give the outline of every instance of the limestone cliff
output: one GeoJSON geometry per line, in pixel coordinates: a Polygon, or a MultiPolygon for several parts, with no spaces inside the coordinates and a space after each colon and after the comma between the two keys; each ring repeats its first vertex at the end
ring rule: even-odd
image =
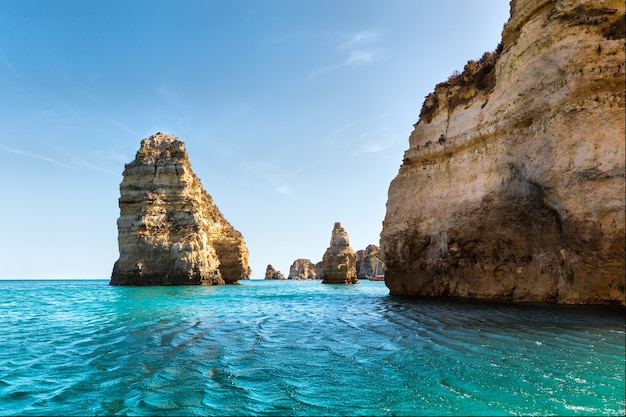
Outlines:
{"type": "Polygon", "coordinates": [[[385,270],[385,266],[380,257],[380,248],[375,245],[368,245],[366,249],[357,251],[356,270],[358,280],[359,279],[368,279],[376,274],[374,273],[384,274],[385,270]]]}
{"type": "Polygon", "coordinates": [[[322,260],[324,273],[323,283],[328,284],[351,284],[358,283],[356,272],[356,254],[350,246],[348,234],[338,221],[334,226],[331,237],[330,245],[323,256],[322,260]]]}
{"type": "Polygon", "coordinates": [[[624,2],[620,0],[515,0],[511,2],[511,16],[503,31],[501,46],[478,61],[469,61],[463,72],[438,85],[425,101],[398,174],[390,186],[380,243],[387,266],[386,283],[392,294],[461,296],[474,298],[569,303],[624,303],[625,249],[625,133],[624,2]]]}
{"type": "Polygon", "coordinates": [[[125,166],[120,189],[118,231],[119,258],[114,266],[110,284],[115,285],[174,285],[195,284],[212,285],[237,282],[241,278],[250,274],[248,263],[248,251],[241,233],[234,229],[218,209],[192,170],[183,142],[171,135],[158,133],[143,140],[134,160],[125,166]]]}
{"type": "Polygon", "coordinates": [[[316,279],[315,264],[314,265],[310,259],[298,259],[293,262],[290,268],[288,279],[299,280],[316,279]]]}

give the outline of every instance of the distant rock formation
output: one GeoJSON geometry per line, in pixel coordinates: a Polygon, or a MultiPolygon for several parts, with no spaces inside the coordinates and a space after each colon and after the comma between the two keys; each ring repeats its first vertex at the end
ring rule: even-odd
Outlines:
{"type": "Polygon", "coordinates": [[[277,270],[270,264],[268,264],[265,274],[265,280],[284,280],[286,279],[284,275],[284,274],[277,270]]]}
{"type": "Polygon", "coordinates": [[[356,254],[350,246],[348,235],[338,221],[334,226],[331,237],[330,246],[326,251],[322,259],[324,274],[323,283],[328,284],[353,284],[358,283],[356,272],[356,254]]]}
{"type": "Polygon", "coordinates": [[[381,235],[381,247],[387,268],[385,282],[393,295],[454,296],[483,299],[552,302],[572,304],[625,304],[625,107],[624,0],[512,0],[510,19],[504,27],[500,46],[477,61],[469,61],[464,70],[439,85],[426,98],[399,171],[389,188],[386,214],[381,235]]]}
{"type": "Polygon", "coordinates": [[[110,285],[213,285],[236,282],[243,277],[249,276],[248,251],[241,233],[234,229],[218,209],[192,170],[183,142],[174,136],[160,132],[143,140],[134,160],[125,166],[120,187],[118,230],[119,259],[114,264],[110,285]]]}
{"type": "Polygon", "coordinates": [[[298,259],[293,262],[290,268],[288,279],[301,280],[316,279],[315,263],[314,265],[310,259],[298,259]]]}
{"type": "Polygon", "coordinates": [[[380,248],[375,245],[368,245],[366,249],[357,251],[356,270],[358,279],[368,279],[373,276],[377,272],[380,274],[384,274],[385,270],[385,265],[380,258],[380,248]],[[376,269],[378,265],[378,272],[376,269]]]}
{"type": "Polygon", "coordinates": [[[316,279],[321,280],[325,279],[324,278],[324,270],[323,261],[322,261],[315,263],[314,269],[316,277],[316,279]]]}

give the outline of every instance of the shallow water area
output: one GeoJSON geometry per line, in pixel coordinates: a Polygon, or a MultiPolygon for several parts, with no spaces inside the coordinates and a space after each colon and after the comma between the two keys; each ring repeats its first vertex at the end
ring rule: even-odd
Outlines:
{"type": "Polygon", "coordinates": [[[90,281],[0,281],[0,415],[492,415],[624,415],[625,310],[620,307],[547,306],[467,302],[455,300],[421,300],[389,296],[384,283],[364,281],[357,285],[323,285],[318,281],[242,281],[240,285],[212,287],[111,287],[106,280],[90,281]]]}

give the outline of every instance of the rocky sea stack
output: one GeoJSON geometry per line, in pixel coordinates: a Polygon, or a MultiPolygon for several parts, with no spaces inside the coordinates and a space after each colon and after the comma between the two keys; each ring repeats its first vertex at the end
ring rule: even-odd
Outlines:
{"type": "Polygon", "coordinates": [[[519,301],[544,301],[574,304],[625,304],[625,109],[624,0],[512,0],[510,18],[504,29],[500,46],[477,61],[469,61],[464,70],[440,85],[426,98],[398,174],[390,186],[380,245],[386,264],[386,283],[392,294],[427,296],[451,296],[519,301]]]}
{"type": "Polygon", "coordinates": [[[288,279],[296,280],[300,280],[317,279],[316,269],[316,265],[309,259],[305,259],[301,258],[294,261],[290,268],[288,279]]]}
{"type": "Polygon", "coordinates": [[[357,250],[356,270],[358,279],[368,279],[377,274],[385,274],[385,264],[380,258],[380,248],[375,245],[368,245],[365,250],[357,250]]]}
{"type": "Polygon", "coordinates": [[[266,268],[265,276],[264,280],[284,280],[286,279],[283,273],[278,270],[277,270],[270,264],[268,264],[266,268]]]}
{"type": "Polygon", "coordinates": [[[241,233],[234,229],[221,213],[192,170],[183,142],[172,135],[158,133],[143,140],[134,160],[125,166],[120,187],[118,230],[119,259],[114,264],[110,285],[213,285],[233,283],[250,275],[248,263],[248,251],[241,233]]]}
{"type": "Polygon", "coordinates": [[[348,234],[338,221],[334,226],[331,237],[330,245],[323,256],[323,279],[322,283],[329,284],[353,284],[358,283],[356,271],[356,254],[350,246],[348,234]]]}

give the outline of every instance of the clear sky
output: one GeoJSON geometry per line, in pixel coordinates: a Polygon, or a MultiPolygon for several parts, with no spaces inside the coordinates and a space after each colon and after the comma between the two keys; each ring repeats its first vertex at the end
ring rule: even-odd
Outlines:
{"type": "Polygon", "coordinates": [[[468,61],[496,48],[510,9],[505,0],[0,0],[0,262],[0,278],[108,278],[118,254],[117,238],[118,198],[124,164],[132,161],[142,139],[158,131],[174,134],[185,142],[192,167],[227,219],[243,234],[249,249],[253,278],[263,278],[268,263],[286,274],[297,257],[320,261],[329,243],[334,222],[339,221],[348,233],[354,251],[379,242],[389,183],[396,176],[425,96],[468,61]]]}

